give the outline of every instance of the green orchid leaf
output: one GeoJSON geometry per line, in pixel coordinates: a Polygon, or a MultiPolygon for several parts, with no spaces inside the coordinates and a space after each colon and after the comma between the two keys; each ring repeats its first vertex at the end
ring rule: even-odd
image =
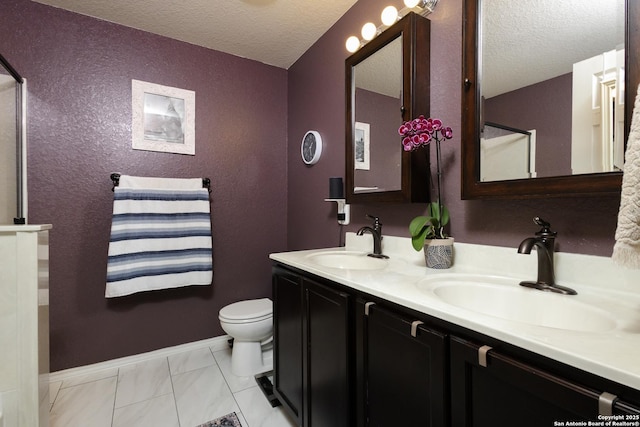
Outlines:
{"type": "Polygon", "coordinates": [[[418,216],[411,221],[409,225],[409,229],[411,236],[419,236],[422,232],[425,227],[429,227],[427,225],[431,217],[423,216],[418,216]]]}
{"type": "Polygon", "coordinates": [[[437,201],[429,203],[427,207],[427,216],[420,216],[413,218],[409,225],[409,229],[412,240],[412,246],[417,252],[423,249],[425,239],[443,239],[447,237],[444,231],[444,226],[448,224],[450,217],[448,209],[437,201]]]}
{"type": "Polygon", "coordinates": [[[438,225],[434,224],[435,228],[444,227],[448,223],[450,218],[448,209],[443,205],[441,206],[439,202],[431,202],[428,206],[428,214],[434,218],[438,221],[438,225]],[[442,206],[442,218],[440,214],[441,210],[440,209],[442,206]]]}
{"type": "Polygon", "coordinates": [[[425,239],[423,237],[419,236],[415,236],[413,237],[412,238],[412,245],[415,250],[418,251],[422,250],[422,247],[423,249],[425,239]]]}
{"type": "Polygon", "coordinates": [[[450,217],[448,209],[444,206],[443,207],[442,211],[441,226],[443,227],[448,224],[450,217]]]}
{"type": "Polygon", "coordinates": [[[419,235],[412,236],[412,245],[415,250],[419,251],[423,249],[425,240],[434,234],[434,230],[433,226],[429,225],[429,226],[423,228],[419,235]]]}
{"type": "Polygon", "coordinates": [[[425,239],[435,237],[435,225],[438,221],[434,218],[429,216],[418,216],[411,221],[409,228],[412,239],[412,245],[416,251],[420,251],[424,245],[425,239]]]}
{"type": "Polygon", "coordinates": [[[437,202],[430,202],[427,208],[427,211],[428,215],[435,218],[439,218],[439,203],[437,202]]]}

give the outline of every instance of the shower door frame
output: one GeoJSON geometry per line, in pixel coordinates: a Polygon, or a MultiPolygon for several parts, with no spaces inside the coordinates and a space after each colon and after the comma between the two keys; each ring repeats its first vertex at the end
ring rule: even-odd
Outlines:
{"type": "Polygon", "coordinates": [[[16,92],[16,216],[13,221],[16,225],[27,223],[27,197],[26,148],[26,81],[11,65],[0,53],[0,64],[14,79],[17,85],[16,92]]]}

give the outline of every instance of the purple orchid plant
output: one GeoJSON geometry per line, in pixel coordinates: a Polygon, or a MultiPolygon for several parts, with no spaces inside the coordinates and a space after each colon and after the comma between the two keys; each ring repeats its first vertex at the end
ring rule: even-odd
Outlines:
{"type": "Polygon", "coordinates": [[[414,151],[422,147],[426,147],[435,140],[436,150],[437,182],[437,201],[429,203],[427,216],[418,216],[411,221],[409,228],[412,239],[412,245],[416,251],[423,250],[425,239],[444,239],[448,237],[444,231],[444,227],[449,221],[449,213],[446,207],[442,204],[441,191],[441,164],[440,142],[453,138],[453,130],[449,127],[445,127],[440,119],[426,118],[422,115],[410,121],[405,122],[399,127],[398,132],[402,137],[402,144],[405,151],[414,151]]]}

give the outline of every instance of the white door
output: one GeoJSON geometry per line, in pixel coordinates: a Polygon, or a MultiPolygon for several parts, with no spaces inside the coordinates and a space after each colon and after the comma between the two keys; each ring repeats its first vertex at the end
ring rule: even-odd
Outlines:
{"type": "Polygon", "coordinates": [[[612,50],[577,63],[573,67],[572,104],[572,134],[571,162],[573,174],[608,172],[621,167],[623,161],[624,105],[624,85],[617,82],[624,81],[624,50],[612,50]]]}

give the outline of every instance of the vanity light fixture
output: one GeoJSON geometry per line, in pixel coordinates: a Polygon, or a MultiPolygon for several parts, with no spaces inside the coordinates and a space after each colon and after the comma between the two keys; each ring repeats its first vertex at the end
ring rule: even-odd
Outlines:
{"type": "Polygon", "coordinates": [[[394,24],[398,19],[398,10],[393,6],[388,6],[383,9],[383,10],[381,14],[381,19],[382,23],[386,26],[390,26],[394,24]]]}
{"type": "Polygon", "coordinates": [[[360,47],[360,41],[358,37],[354,36],[350,36],[346,41],[346,48],[349,52],[353,52],[357,51],[360,47]]]}
{"type": "Polygon", "coordinates": [[[363,39],[369,41],[376,37],[377,33],[377,28],[374,23],[368,22],[362,27],[361,34],[363,39]]]}
{"type": "Polygon", "coordinates": [[[405,3],[406,8],[413,8],[418,7],[428,12],[422,16],[425,16],[433,12],[439,0],[404,0],[404,5],[405,3]]]}
{"type": "Polygon", "coordinates": [[[355,52],[366,43],[374,38],[388,27],[392,25],[408,13],[412,11],[422,16],[426,16],[433,12],[439,0],[404,0],[404,6],[399,12],[395,6],[388,6],[383,9],[381,16],[382,25],[376,27],[374,23],[368,22],[361,29],[362,41],[357,36],[350,36],[346,41],[346,50],[352,53],[355,52]]]}

